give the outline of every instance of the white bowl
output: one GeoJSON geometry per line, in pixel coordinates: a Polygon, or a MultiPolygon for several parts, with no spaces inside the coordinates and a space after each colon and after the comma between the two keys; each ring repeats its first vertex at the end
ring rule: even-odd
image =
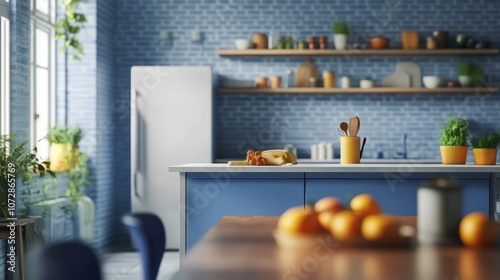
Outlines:
{"type": "Polygon", "coordinates": [[[374,86],[374,82],[373,80],[369,80],[364,79],[360,80],[360,87],[364,89],[371,88],[375,87],[374,86]]]}
{"type": "Polygon", "coordinates": [[[425,87],[430,89],[439,87],[441,83],[441,78],[438,76],[424,76],[423,78],[423,82],[425,87]]]}
{"type": "Polygon", "coordinates": [[[236,39],[235,42],[236,49],[241,50],[249,49],[251,46],[251,42],[249,40],[245,39],[236,39]]]}

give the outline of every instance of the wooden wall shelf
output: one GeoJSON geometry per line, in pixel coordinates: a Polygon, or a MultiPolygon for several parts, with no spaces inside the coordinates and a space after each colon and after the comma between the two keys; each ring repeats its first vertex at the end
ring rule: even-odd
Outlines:
{"type": "Polygon", "coordinates": [[[432,50],[422,49],[413,50],[393,49],[384,49],[380,50],[368,49],[336,50],[332,49],[322,50],[303,50],[291,49],[287,50],[251,49],[246,50],[220,50],[217,52],[220,57],[249,57],[253,56],[258,57],[293,56],[344,56],[348,57],[355,56],[451,56],[474,55],[495,55],[499,54],[499,49],[436,49],[432,50]]]}
{"type": "Polygon", "coordinates": [[[455,88],[450,88],[444,87],[432,89],[422,88],[399,88],[377,87],[368,89],[356,88],[340,89],[342,88],[283,88],[275,89],[265,88],[267,89],[259,88],[218,88],[218,94],[274,94],[278,93],[283,94],[352,94],[350,93],[359,94],[384,94],[388,93],[390,94],[409,93],[407,94],[416,93],[435,94],[444,93],[453,93],[457,94],[464,93],[472,94],[479,93],[496,93],[499,89],[496,87],[476,87],[463,88],[459,87],[455,88]]]}

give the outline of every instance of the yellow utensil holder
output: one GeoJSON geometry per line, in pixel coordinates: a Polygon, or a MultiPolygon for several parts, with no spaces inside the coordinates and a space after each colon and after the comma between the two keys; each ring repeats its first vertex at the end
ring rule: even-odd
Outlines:
{"type": "Polygon", "coordinates": [[[360,137],[355,137],[349,136],[351,137],[340,137],[340,144],[341,148],[340,163],[343,164],[356,164],[360,163],[360,137]]]}

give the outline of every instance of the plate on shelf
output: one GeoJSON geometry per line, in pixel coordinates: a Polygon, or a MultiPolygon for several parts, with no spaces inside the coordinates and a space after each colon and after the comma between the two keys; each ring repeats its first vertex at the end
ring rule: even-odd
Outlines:
{"type": "Polygon", "coordinates": [[[393,87],[406,88],[410,88],[411,86],[411,78],[409,74],[407,72],[399,70],[395,72],[389,76],[385,77],[382,82],[383,87],[393,87]]]}
{"type": "Polygon", "coordinates": [[[402,71],[408,73],[410,76],[411,83],[411,87],[415,88],[419,88],[422,86],[421,83],[421,70],[420,66],[416,63],[412,62],[398,62],[396,66],[396,72],[402,71]]]}

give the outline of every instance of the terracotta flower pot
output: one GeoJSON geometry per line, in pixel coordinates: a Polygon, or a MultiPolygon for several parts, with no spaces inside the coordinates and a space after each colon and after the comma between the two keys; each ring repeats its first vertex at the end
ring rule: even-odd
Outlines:
{"type": "Polygon", "coordinates": [[[475,162],[476,165],[496,165],[497,151],[497,149],[489,148],[472,148],[475,162]]]}
{"type": "Polygon", "coordinates": [[[443,164],[465,164],[467,156],[468,148],[467,146],[440,146],[441,155],[443,164]]]}

